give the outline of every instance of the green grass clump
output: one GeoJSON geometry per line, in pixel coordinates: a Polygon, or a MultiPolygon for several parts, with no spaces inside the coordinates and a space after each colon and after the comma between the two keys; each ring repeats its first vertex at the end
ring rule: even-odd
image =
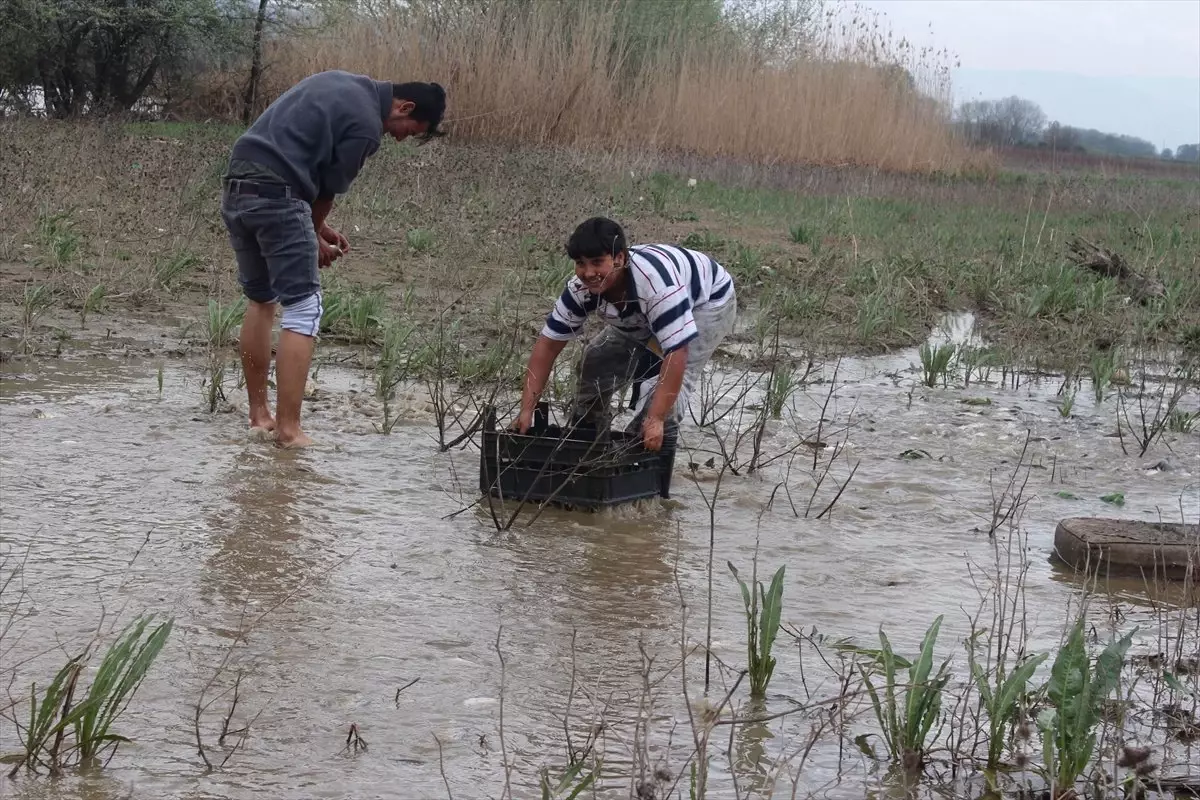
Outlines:
{"type": "Polygon", "coordinates": [[[433,248],[435,241],[433,231],[427,229],[416,228],[406,231],[406,242],[414,252],[423,254],[430,252],[433,248]]]}
{"type": "Polygon", "coordinates": [[[785,361],[774,366],[770,375],[766,396],[766,403],[771,419],[781,419],[784,407],[799,387],[799,378],[796,367],[793,363],[785,361]]]}
{"type": "Polygon", "coordinates": [[[69,765],[93,763],[108,750],[114,752],[118,746],[131,740],[114,732],[113,726],[126,710],[165,644],[173,627],[172,619],[149,628],[154,616],[148,615],[139,618],[126,627],[106,652],[87,691],[76,701],[89,653],[85,652],[68,660],[40,693],[36,684],[31,686],[28,723],[17,727],[23,749],[8,777],[13,777],[23,768],[35,772],[42,766],[54,773],[69,765]]]}
{"type": "Polygon", "coordinates": [[[234,329],[240,325],[244,317],[247,303],[245,296],[241,296],[232,304],[224,305],[215,299],[209,299],[207,307],[207,315],[205,320],[207,340],[210,346],[215,349],[223,348],[231,344],[234,338],[234,329]]]}
{"type": "Polygon", "coordinates": [[[600,776],[600,765],[597,764],[586,770],[583,762],[576,762],[567,768],[564,773],[557,781],[553,781],[548,769],[543,769],[540,774],[540,794],[541,800],[576,800],[584,795],[600,776]]]}
{"type": "Polygon", "coordinates": [[[789,229],[789,235],[792,242],[799,244],[808,245],[815,241],[815,236],[811,228],[803,224],[794,224],[789,229]]]}
{"type": "Polygon", "coordinates": [[[53,214],[41,215],[36,222],[36,230],[39,243],[49,251],[51,261],[57,268],[64,268],[73,262],[82,249],[84,239],[76,230],[75,223],[70,212],[58,212],[53,214]]]}
{"type": "Polygon", "coordinates": [[[355,342],[362,343],[369,343],[373,341],[375,333],[381,328],[386,301],[381,291],[372,291],[361,294],[352,295],[346,305],[345,317],[349,327],[351,339],[355,342]]]}
{"type": "Polygon", "coordinates": [[[173,619],[160,624],[146,633],[153,617],[147,616],[136,620],[108,650],[98,669],[82,707],[85,711],[75,719],[73,726],[81,760],[88,761],[95,758],[109,746],[114,747],[129,740],[111,732],[112,725],[128,706],[151,666],[164,646],[173,626],[173,619]]]}
{"type": "Polygon", "coordinates": [[[1043,771],[1053,797],[1069,797],[1093,757],[1097,742],[1096,730],[1103,717],[1104,703],[1117,687],[1125,654],[1131,645],[1135,630],[1108,645],[1094,661],[1088,655],[1084,641],[1084,619],[1082,614],[1056,656],[1045,692],[1050,706],[1037,715],[1037,724],[1043,738],[1043,771]]]}
{"type": "Polygon", "coordinates": [[[106,296],[107,296],[107,288],[105,284],[99,283],[91,288],[81,304],[81,328],[85,327],[88,313],[99,312],[103,309],[106,296]]]}
{"type": "Polygon", "coordinates": [[[956,344],[950,343],[935,346],[925,343],[918,349],[922,367],[922,381],[926,387],[934,387],[940,379],[946,386],[956,348],[956,344]]]}
{"type": "Polygon", "coordinates": [[[27,336],[43,314],[53,306],[55,296],[52,287],[45,285],[29,285],[24,289],[22,301],[22,326],[27,336]]]}
{"type": "Polygon", "coordinates": [[[701,230],[689,234],[680,242],[680,246],[713,255],[723,252],[726,246],[726,241],[721,237],[707,230],[701,230]]]}
{"type": "Polygon", "coordinates": [[[1167,427],[1171,432],[1185,434],[1193,432],[1200,421],[1200,411],[1196,412],[1188,412],[1178,409],[1173,409],[1168,416],[1167,427]]]}
{"type": "Polygon", "coordinates": [[[990,676],[975,659],[974,639],[968,642],[969,664],[972,678],[979,693],[982,706],[987,715],[987,737],[988,753],[986,765],[988,770],[995,770],[1000,766],[1004,748],[1021,703],[1025,700],[1029,683],[1040,664],[1048,658],[1048,653],[1038,654],[1023,661],[1010,672],[1006,672],[1002,664],[990,676]]]}
{"type": "Polygon", "coordinates": [[[1089,364],[1091,379],[1096,404],[1102,403],[1106,395],[1106,391],[1112,382],[1118,371],[1119,353],[1114,349],[1093,352],[1089,364]]]}
{"type": "Polygon", "coordinates": [[[783,582],[785,567],[781,566],[773,576],[769,589],[765,589],[762,583],[751,577],[755,585],[753,589],[741,579],[735,566],[727,561],[728,567],[738,583],[742,594],[748,634],[748,668],[751,698],[764,699],[776,662],[771,653],[781,622],[783,582]]]}
{"type": "Polygon", "coordinates": [[[1074,389],[1069,389],[1063,396],[1062,400],[1057,407],[1060,417],[1065,419],[1071,417],[1074,407],[1076,393],[1074,389]]]}
{"type": "MultiPolygon", "coordinates": [[[[888,757],[894,764],[902,764],[911,773],[918,773],[925,759],[929,734],[940,713],[944,688],[951,677],[948,658],[933,672],[934,648],[943,617],[939,615],[927,631],[916,660],[911,662],[895,653],[886,635],[880,630],[880,648],[876,650],[847,646],[841,648],[868,659],[857,662],[881,730],[888,757]],[[908,668],[907,685],[899,679],[900,670],[908,668]],[[871,675],[883,680],[879,686],[871,675]]],[[[866,747],[865,740],[860,737],[860,747],[866,747]]]]}
{"type": "Polygon", "coordinates": [[[201,258],[196,254],[188,250],[178,250],[158,262],[155,268],[155,282],[164,289],[171,289],[177,280],[192,270],[201,263],[201,258]]]}
{"type": "Polygon", "coordinates": [[[411,369],[411,360],[406,350],[408,342],[414,330],[414,326],[401,324],[392,320],[383,329],[383,341],[381,351],[375,366],[376,393],[383,405],[384,420],[381,426],[376,426],[379,433],[390,434],[398,419],[393,415],[391,402],[395,395],[396,388],[409,376],[411,369]]]}
{"type": "Polygon", "coordinates": [[[897,335],[907,338],[909,334],[905,326],[905,314],[902,290],[889,284],[880,285],[868,294],[861,296],[858,302],[855,322],[859,338],[863,344],[872,346],[882,341],[886,341],[897,335]]]}

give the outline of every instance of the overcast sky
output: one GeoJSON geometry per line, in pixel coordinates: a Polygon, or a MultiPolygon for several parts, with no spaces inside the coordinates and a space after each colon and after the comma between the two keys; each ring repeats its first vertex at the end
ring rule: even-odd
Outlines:
{"type": "Polygon", "coordinates": [[[1164,147],[1200,141],[1200,0],[858,0],[858,4],[881,13],[897,35],[906,37],[915,44],[946,48],[958,56],[962,68],[955,73],[956,99],[991,99],[1014,94],[1036,101],[1053,121],[1139,136],[1164,147]]]}

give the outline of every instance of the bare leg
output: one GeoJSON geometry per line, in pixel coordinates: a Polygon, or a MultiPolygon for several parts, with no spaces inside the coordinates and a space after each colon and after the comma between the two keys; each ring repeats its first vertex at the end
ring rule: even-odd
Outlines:
{"type": "Polygon", "coordinates": [[[248,394],[250,425],[251,429],[274,430],[277,423],[270,413],[267,385],[271,356],[271,334],[274,324],[276,304],[250,301],[245,313],[240,335],[241,360],[248,394]]]}
{"type": "Polygon", "coordinates": [[[276,362],[277,396],[277,445],[288,448],[303,447],[312,444],[312,440],[301,429],[300,420],[302,403],[306,380],[314,349],[314,338],[286,329],[281,332],[276,362]]]}

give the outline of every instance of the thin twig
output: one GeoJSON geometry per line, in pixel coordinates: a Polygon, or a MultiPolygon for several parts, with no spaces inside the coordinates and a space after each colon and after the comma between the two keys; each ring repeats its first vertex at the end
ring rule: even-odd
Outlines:
{"type": "Polygon", "coordinates": [[[248,737],[249,733],[267,707],[264,704],[255,714],[240,730],[232,732],[240,734],[238,740],[225,756],[220,765],[223,768],[228,762],[244,745],[248,737]]]}
{"type": "Polygon", "coordinates": [[[236,710],[240,697],[240,683],[244,673],[239,669],[234,682],[233,691],[233,695],[228,712],[225,716],[222,723],[222,729],[218,741],[218,745],[224,745],[225,739],[230,732],[229,727],[233,716],[236,710]]]}
{"type": "Polygon", "coordinates": [[[507,748],[505,738],[504,713],[506,682],[506,662],[500,645],[503,627],[501,624],[498,628],[494,645],[501,667],[499,702],[499,733],[502,757],[504,768],[505,781],[502,799],[506,797],[511,800],[511,772],[512,768],[507,755],[507,748]]]}
{"type": "Polygon", "coordinates": [[[395,706],[399,709],[399,702],[401,693],[416,684],[421,679],[418,676],[403,686],[398,688],[395,693],[394,700],[395,706]]]}
{"type": "Polygon", "coordinates": [[[448,800],[453,800],[453,795],[451,789],[445,770],[445,766],[442,742],[436,733],[432,735],[438,748],[439,766],[439,770],[447,792],[447,796],[448,800]]]}
{"type": "Polygon", "coordinates": [[[826,514],[830,513],[853,478],[861,462],[857,461],[851,470],[845,482],[841,484],[835,496],[823,510],[818,514],[817,519],[822,519],[826,514]]]}

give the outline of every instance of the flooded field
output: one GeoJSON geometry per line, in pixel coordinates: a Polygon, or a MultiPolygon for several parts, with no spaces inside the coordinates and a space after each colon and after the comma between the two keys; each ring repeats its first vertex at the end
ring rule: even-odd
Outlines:
{"type": "MultiPolygon", "coordinates": [[[[761,581],[786,564],[782,622],[806,642],[781,632],[765,707],[749,705],[742,682],[722,713],[773,720],[715,727],[709,746],[708,798],[728,798],[772,795],[863,798],[885,773],[853,741],[877,726],[861,690],[824,716],[820,709],[846,692],[834,643],[842,638],[873,648],[881,625],[899,653],[913,655],[932,620],[944,614],[937,659],[954,658],[951,689],[968,680],[963,646],[998,556],[1010,546],[1028,565],[1022,609],[1031,651],[1055,651],[1084,594],[1082,580],[1050,560],[1055,524],[1066,516],[1104,516],[1195,523],[1200,516],[1200,433],[1169,433],[1143,457],[1123,454],[1112,396],[1097,403],[1085,382],[1068,416],[1060,412],[1062,377],[992,376],[988,384],[921,386],[917,351],[823,365],[765,428],[762,470],[722,470],[715,434],[686,426],[670,499],[594,514],[547,510],[500,533],[478,498],[478,447],[439,453],[425,389],[408,386],[397,400],[403,419],[387,436],[375,432],[380,410],[364,373],[330,364],[321,367],[305,414],[316,448],[284,453],[245,431],[243,391],[226,387],[235,411],[205,412],[202,362],[96,358],[9,362],[0,367],[0,548],[8,583],[0,607],[0,672],[19,719],[32,682],[43,684],[93,637],[148,612],[175,617],[172,636],[115,731],[130,737],[102,771],[0,780],[0,796],[117,798],[536,797],[541,768],[561,776],[573,747],[603,759],[598,797],[688,797],[693,737],[685,690],[697,720],[702,713],[706,657],[694,649],[680,672],[681,651],[706,641],[711,562],[711,704],[720,704],[745,666],[746,623],[739,589],[726,563],[748,576],[757,553],[761,581]],[[1023,494],[1017,534],[1005,525],[990,538],[995,500],[1015,473],[1023,494]],[[827,479],[814,493],[813,450],[797,443],[821,437],[820,467],[838,453],[827,479]],[[236,679],[238,701],[221,739],[236,679]],[[367,746],[353,747],[351,725],[367,746]]],[[[1138,627],[1130,654],[1159,654],[1164,641],[1193,657],[1200,651],[1200,597],[1129,578],[1097,587],[1090,622],[1099,643],[1138,627]]],[[[1200,773],[1197,745],[1156,743],[1161,774],[1200,773]]],[[[7,718],[0,725],[0,753],[20,752],[18,734],[7,718]]],[[[1182,406],[1198,410],[1194,391],[1182,406]]]]}

